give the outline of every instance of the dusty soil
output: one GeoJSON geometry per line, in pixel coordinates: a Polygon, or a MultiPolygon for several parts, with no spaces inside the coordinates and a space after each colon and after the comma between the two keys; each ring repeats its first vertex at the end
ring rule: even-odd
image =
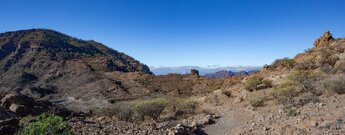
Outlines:
{"type": "Polygon", "coordinates": [[[212,135],[242,134],[268,134],[272,135],[289,134],[345,134],[345,127],[344,123],[345,117],[345,105],[343,104],[345,101],[345,95],[338,95],[324,95],[319,97],[320,101],[316,103],[310,103],[296,109],[297,113],[296,116],[290,116],[284,111],[282,106],[273,101],[269,101],[265,103],[265,106],[256,108],[252,107],[246,102],[234,103],[233,99],[229,99],[229,103],[215,107],[216,114],[220,116],[220,118],[216,120],[216,123],[205,127],[204,130],[207,134],[212,135]]]}

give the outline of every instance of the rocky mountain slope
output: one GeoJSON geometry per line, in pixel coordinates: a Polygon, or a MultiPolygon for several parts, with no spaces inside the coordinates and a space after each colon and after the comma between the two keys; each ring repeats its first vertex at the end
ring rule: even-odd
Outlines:
{"type": "Polygon", "coordinates": [[[136,71],[151,74],[151,72],[147,66],[142,64],[138,61],[125,54],[109,48],[101,44],[94,41],[83,41],[52,30],[40,29],[34,29],[30,30],[26,30],[4,33],[0,34],[0,53],[1,67],[0,74],[6,74],[6,72],[17,72],[20,70],[24,70],[38,72],[35,70],[41,70],[56,66],[65,64],[72,67],[82,67],[86,70],[99,71],[113,71],[132,72],[136,71]]]}
{"type": "Polygon", "coordinates": [[[121,72],[135,72],[147,74],[153,74],[146,65],[145,65],[125,54],[109,48],[102,44],[94,41],[86,41],[75,38],[69,36],[52,30],[42,29],[31,29],[4,33],[0,34],[0,89],[2,92],[19,91],[25,91],[30,93],[34,93],[40,97],[49,94],[56,93],[60,93],[60,91],[74,91],[86,83],[92,83],[92,78],[96,78],[97,74],[116,71],[121,72]]]}

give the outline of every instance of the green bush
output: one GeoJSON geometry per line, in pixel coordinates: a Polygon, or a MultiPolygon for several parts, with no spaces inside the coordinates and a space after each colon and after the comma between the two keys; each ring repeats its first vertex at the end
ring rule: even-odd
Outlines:
{"type": "Polygon", "coordinates": [[[248,79],[245,84],[245,89],[249,91],[252,91],[257,90],[257,86],[262,83],[263,78],[258,76],[254,76],[249,78],[248,79]]]}
{"type": "Polygon", "coordinates": [[[16,135],[72,135],[71,127],[65,122],[64,122],[62,117],[54,115],[49,115],[41,114],[41,115],[33,117],[34,116],[28,116],[21,119],[19,124],[20,128],[17,132],[16,135]]]}
{"type": "Polygon", "coordinates": [[[333,91],[338,94],[344,94],[345,92],[345,76],[341,75],[337,75],[325,80],[323,83],[323,86],[325,89],[333,91]]]}

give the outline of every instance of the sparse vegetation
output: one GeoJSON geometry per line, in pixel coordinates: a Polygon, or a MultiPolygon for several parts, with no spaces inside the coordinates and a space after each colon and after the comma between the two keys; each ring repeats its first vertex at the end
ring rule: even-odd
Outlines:
{"type": "Polygon", "coordinates": [[[286,108],[284,112],[285,112],[287,116],[291,117],[295,117],[295,116],[299,115],[298,109],[294,107],[290,107],[292,108],[286,108]]]}
{"type": "Polygon", "coordinates": [[[336,62],[337,60],[338,62],[338,58],[333,54],[331,49],[329,48],[321,50],[320,51],[320,57],[318,61],[321,65],[327,64],[333,66],[336,62]]]}
{"type": "Polygon", "coordinates": [[[274,61],[271,65],[269,65],[271,69],[275,69],[279,67],[286,68],[290,69],[294,67],[295,63],[296,63],[295,60],[288,58],[281,58],[283,59],[278,59],[274,61]]]}
{"type": "Polygon", "coordinates": [[[250,105],[254,107],[259,107],[264,105],[264,98],[262,97],[252,97],[254,98],[250,99],[250,105]]]}
{"type": "Polygon", "coordinates": [[[21,119],[19,124],[21,128],[20,128],[16,134],[17,135],[72,135],[71,127],[65,122],[64,122],[62,117],[54,115],[49,115],[41,114],[41,115],[33,117],[34,116],[28,116],[21,119]]]}
{"type": "Polygon", "coordinates": [[[333,73],[345,73],[345,60],[340,60],[336,62],[333,68],[333,73]]]}
{"type": "Polygon", "coordinates": [[[263,78],[259,76],[253,76],[247,79],[249,80],[246,81],[245,88],[246,90],[251,91],[257,90],[257,86],[262,83],[263,78]]]}
{"type": "Polygon", "coordinates": [[[310,59],[306,59],[300,62],[301,63],[296,63],[295,69],[300,70],[312,70],[318,68],[319,66],[315,58],[308,58],[310,59]]]}
{"type": "Polygon", "coordinates": [[[345,92],[345,76],[341,75],[337,75],[325,80],[323,83],[323,87],[327,90],[330,90],[338,94],[344,94],[345,92]]]}
{"type": "Polygon", "coordinates": [[[304,92],[308,91],[316,94],[315,88],[316,86],[316,82],[319,82],[323,77],[323,73],[318,71],[308,70],[299,70],[294,72],[288,76],[289,79],[297,81],[302,87],[304,92]]]}
{"type": "Polygon", "coordinates": [[[196,109],[197,105],[198,104],[194,101],[189,99],[182,99],[178,98],[174,99],[159,98],[155,98],[157,99],[140,100],[130,101],[121,103],[116,105],[115,110],[115,114],[119,119],[123,120],[130,121],[133,119],[137,119],[144,120],[144,117],[148,117],[154,119],[152,120],[157,120],[161,114],[164,109],[169,108],[173,108],[172,111],[179,111],[185,113],[191,113],[196,109]]]}
{"type": "Polygon", "coordinates": [[[297,95],[301,90],[301,88],[298,82],[294,80],[288,79],[283,79],[278,85],[274,86],[274,91],[272,92],[272,96],[276,99],[281,103],[285,103],[291,100],[291,98],[297,95]]]}
{"type": "Polygon", "coordinates": [[[288,103],[292,102],[292,98],[297,96],[301,93],[305,92],[309,92],[313,94],[314,95],[320,95],[321,92],[316,89],[317,83],[321,81],[323,76],[322,73],[316,71],[310,70],[297,70],[299,71],[295,71],[288,76],[280,82],[279,83],[278,85],[274,86],[274,91],[272,92],[272,96],[278,100],[278,102],[283,103],[288,103]]]}
{"type": "Polygon", "coordinates": [[[273,86],[272,82],[273,83],[271,79],[266,79],[268,78],[262,80],[262,84],[264,84],[267,88],[271,88],[273,86]]]}

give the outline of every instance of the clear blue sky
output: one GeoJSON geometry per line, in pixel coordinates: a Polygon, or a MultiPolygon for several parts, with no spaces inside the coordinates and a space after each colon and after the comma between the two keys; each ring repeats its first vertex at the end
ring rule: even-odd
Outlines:
{"type": "Polygon", "coordinates": [[[82,0],[0,0],[0,32],[34,28],[50,28],[65,33],[69,35],[87,40],[92,39],[105,44],[119,51],[124,52],[150,66],[173,66],[194,65],[198,66],[217,65],[225,66],[232,65],[261,65],[272,62],[275,58],[290,57],[311,47],[314,40],[325,31],[330,30],[336,38],[345,36],[345,0],[339,0],[96,0],[92,1],[82,0]]]}

